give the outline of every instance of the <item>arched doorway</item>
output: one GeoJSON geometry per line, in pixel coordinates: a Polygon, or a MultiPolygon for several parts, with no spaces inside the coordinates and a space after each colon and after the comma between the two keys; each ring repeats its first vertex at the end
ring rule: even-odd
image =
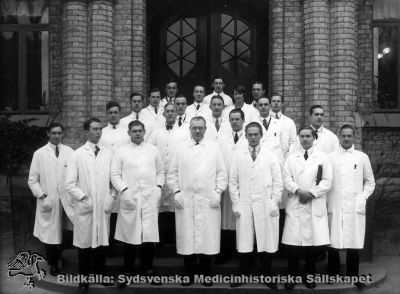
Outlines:
{"type": "Polygon", "coordinates": [[[150,34],[151,63],[150,80],[152,86],[158,86],[162,88],[167,80],[174,79],[178,81],[181,94],[185,95],[191,104],[193,100],[192,93],[193,85],[200,84],[205,86],[207,91],[211,90],[210,86],[212,78],[217,75],[222,75],[227,85],[225,92],[232,96],[234,86],[244,84],[249,90],[252,81],[259,79],[267,83],[268,37],[268,2],[262,1],[190,1],[170,0],[160,5],[159,1],[151,0],[149,4],[150,34]]]}

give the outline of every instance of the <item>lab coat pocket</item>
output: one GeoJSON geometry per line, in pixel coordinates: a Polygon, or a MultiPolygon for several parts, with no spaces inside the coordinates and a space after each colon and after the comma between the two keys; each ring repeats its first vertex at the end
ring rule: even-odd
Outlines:
{"type": "Polygon", "coordinates": [[[137,206],[137,197],[134,196],[132,192],[131,194],[128,189],[127,191],[123,192],[121,196],[120,207],[121,209],[128,210],[135,210],[137,206]]]}
{"type": "Polygon", "coordinates": [[[279,209],[278,205],[274,199],[268,199],[269,203],[268,205],[269,207],[269,214],[271,217],[275,217],[279,216],[279,209]]]}
{"type": "Polygon", "coordinates": [[[112,211],[115,204],[116,200],[115,198],[109,195],[108,195],[104,201],[104,210],[107,214],[112,212],[110,211],[112,211]]]}
{"type": "Polygon", "coordinates": [[[366,202],[365,197],[364,199],[361,195],[357,195],[355,199],[355,203],[356,213],[358,214],[365,215],[366,211],[366,202]]]}
{"type": "Polygon", "coordinates": [[[38,202],[40,212],[44,213],[49,212],[51,212],[53,207],[52,198],[49,196],[45,197],[47,198],[40,199],[39,197],[38,202]]]}
{"type": "Polygon", "coordinates": [[[178,209],[183,209],[184,207],[184,196],[183,198],[182,192],[179,192],[174,195],[174,199],[175,207],[178,209]]]}
{"type": "Polygon", "coordinates": [[[93,206],[92,197],[90,196],[86,197],[88,198],[79,201],[80,212],[83,213],[89,213],[93,211],[93,206]]]}
{"type": "Polygon", "coordinates": [[[325,198],[317,198],[312,200],[312,209],[313,215],[317,216],[318,217],[322,217],[327,215],[327,207],[325,198]]]}

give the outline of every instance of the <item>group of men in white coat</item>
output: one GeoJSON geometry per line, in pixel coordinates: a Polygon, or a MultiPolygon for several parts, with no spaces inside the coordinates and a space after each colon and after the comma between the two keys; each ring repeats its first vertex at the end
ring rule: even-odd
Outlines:
{"type": "MultiPolygon", "coordinates": [[[[270,99],[261,94],[252,106],[244,102],[244,86],[237,87],[234,92],[235,103],[230,106],[223,94],[223,79],[216,77],[213,82],[215,92],[206,104],[204,86],[196,85],[193,91],[194,103],[188,107],[186,97],[176,95],[177,83],[170,80],[166,86],[167,97],[161,99],[160,89],[150,89],[149,105],[144,109],[144,97],[139,93],[133,93],[130,98],[132,113],[120,120],[121,106],[115,102],[109,102],[106,107],[108,123],[105,128],[97,118],[86,120],[83,127],[88,141],[75,151],[61,143],[64,128],[59,124],[53,124],[48,128],[49,143],[34,153],[28,182],[34,196],[38,197],[34,235],[45,243],[52,274],[57,274],[57,250],[55,246],[61,242],[61,201],[74,226],[73,244],[78,248],[79,274],[86,276],[92,273],[105,274],[105,248],[109,243],[111,214],[116,212],[115,239],[123,243],[124,271],[128,274],[133,274],[136,251],[140,249],[142,274],[153,275],[153,245],[159,242],[159,218],[174,219],[177,253],[184,256],[185,273],[190,277],[188,285],[192,284],[197,262],[203,275],[211,275],[211,258],[222,250],[226,255],[235,242],[239,257],[239,274],[251,274],[252,253],[255,246],[263,275],[271,275],[272,255],[278,250],[280,208],[284,208],[286,213],[282,241],[287,246],[289,275],[300,275],[299,261],[303,248],[305,252],[305,274],[314,275],[318,246],[330,245],[328,264],[330,274],[338,274],[340,268],[339,249],[347,249],[347,275],[358,275],[358,250],[363,248],[365,227],[365,207],[367,198],[373,193],[375,183],[367,154],[354,150],[355,129],[347,124],[340,129],[340,143],[335,135],[323,126],[324,109],[317,104],[310,109],[311,126],[302,127],[297,138],[294,121],[281,113],[282,97],[276,93],[270,99]],[[236,231],[236,241],[231,233],[236,231]]],[[[255,82],[253,86],[254,93],[265,91],[262,84],[255,82]]],[[[88,283],[83,282],[78,286],[83,291],[88,290],[88,283]]],[[[315,288],[316,284],[305,281],[306,287],[315,288]]],[[[267,283],[268,287],[276,289],[277,283],[267,283]]],[[[296,285],[289,283],[284,286],[290,290],[296,285]]],[[[205,281],[204,286],[213,285],[205,281]]]]}

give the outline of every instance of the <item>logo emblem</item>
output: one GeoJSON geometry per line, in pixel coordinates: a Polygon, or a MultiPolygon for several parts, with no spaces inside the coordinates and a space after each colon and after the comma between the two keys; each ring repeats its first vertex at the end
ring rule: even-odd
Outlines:
{"type": "Polygon", "coordinates": [[[47,260],[41,255],[37,253],[31,253],[26,251],[20,253],[7,264],[8,268],[8,277],[12,277],[16,276],[21,275],[25,277],[25,281],[23,285],[26,288],[31,289],[34,287],[34,283],[33,278],[36,276],[38,280],[42,280],[46,275],[46,271],[39,267],[39,262],[47,260]]]}

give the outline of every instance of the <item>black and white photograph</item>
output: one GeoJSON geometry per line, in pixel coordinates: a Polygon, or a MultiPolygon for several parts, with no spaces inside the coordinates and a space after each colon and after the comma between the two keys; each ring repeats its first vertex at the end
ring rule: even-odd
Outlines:
{"type": "Polygon", "coordinates": [[[0,294],[100,293],[184,294],[191,293],[336,293],[395,294],[400,287],[400,0],[0,0],[0,294]]]}

